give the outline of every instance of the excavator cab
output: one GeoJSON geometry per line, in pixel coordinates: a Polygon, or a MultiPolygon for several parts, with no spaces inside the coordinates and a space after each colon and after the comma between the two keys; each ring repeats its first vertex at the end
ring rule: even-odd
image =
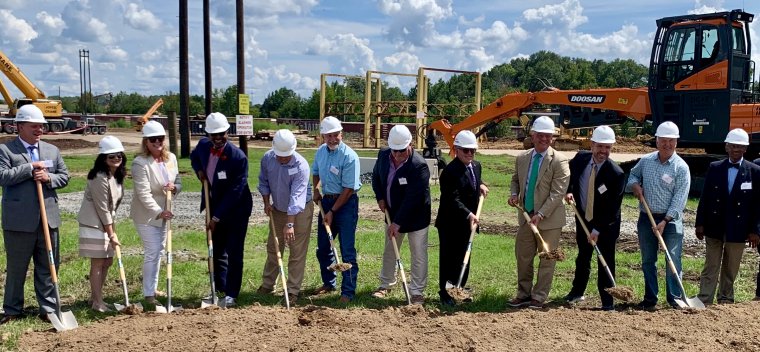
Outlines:
{"type": "MultiPolygon", "coordinates": [[[[723,153],[724,138],[730,128],[745,126],[742,121],[731,121],[732,104],[747,103],[751,96],[751,71],[749,23],[753,20],[754,15],[738,10],[727,12],[669,17],[657,20],[658,27],[653,45],[650,65],[648,94],[650,98],[654,128],[664,121],[674,121],[680,128],[679,146],[687,147],[696,146],[723,153]]],[[[746,121],[746,129],[751,132],[751,121],[746,121]]]]}

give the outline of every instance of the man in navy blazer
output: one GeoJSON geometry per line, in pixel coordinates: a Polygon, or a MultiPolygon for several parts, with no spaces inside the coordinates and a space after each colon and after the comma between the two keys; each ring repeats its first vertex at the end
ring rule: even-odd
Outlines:
{"type": "MultiPolygon", "coordinates": [[[[191,154],[191,164],[194,171],[201,181],[208,180],[210,187],[210,206],[212,217],[207,226],[212,232],[214,263],[215,289],[226,294],[224,303],[227,307],[235,305],[241,288],[243,269],[243,252],[248,222],[252,209],[252,198],[248,183],[248,159],[242,150],[227,141],[227,132],[229,125],[225,116],[220,113],[212,113],[207,117],[205,129],[209,136],[200,140],[191,154]]],[[[205,196],[201,198],[200,212],[206,208],[205,196]]],[[[203,192],[209,191],[204,188],[203,192]]]]}
{"type": "Polygon", "coordinates": [[[380,286],[372,295],[377,298],[384,298],[396,282],[395,255],[390,237],[395,236],[399,247],[403,242],[404,234],[408,234],[411,257],[411,281],[409,288],[412,304],[424,304],[423,293],[427,283],[428,255],[428,231],[431,215],[431,204],[429,183],[430,173],[427,164],[422,156],[414,151],[411,145],[412,135],[405,125],[395,125],[389,133],[388,142],[389,148],[380,149],[373,171],[372,186],[381,213],[388,210],[392,222],[387,224],[387,233],[380,277],[380,286]]]}
{"type": "MultiPolygon", "coordinates": [[[[482,169],[480,163],[474,159],[477,148],[477,140],[474,134],[467,129],[458,133],[455,139],[454,145],[456,156],[444,169],[439,178],[441,193],[438,212],[435,224],[439,234],[439,259],[440,263],[439,274],[439,294],[442,306],[455,306],[453,298],[449,295],[446,289],[446,282],[457,284],[472,228],[478,226],[479,220],[476,214],[480,194],[486,196],[489,188],[482,182],[481,175],[482,169]]],[[[465,269],[464,275],[462,279],[462,286],[466,285],[471,260],[465,269]]]]}
{"type": "Polygon", "coordinates": [[[728,158],[711,163],[706,174],[704,186],[698,207],[695,223],[695,234],[699,240],[705,240],[706,246],[705,262],[700,278],[700,292],[698,297],[704,304],[712,304],[718,287],[717,303],[734,303],[734,282],[740,268],[741,259],[748,240],[754,248],[760,239],[758,235],[758,206],[760,206],[760,167],[742,158],[749,145],[749,137],[746,131],[739,128],[729,131],[725,141],[728,158]]]}
{"type": "Polygon", "coordinates": [[[24,305],[24,286],[30,260],[34,260],[34,272],[33,277],[35,293],[39,307],[39,317],[47,321],[47,313],[55,312],[56,302],[49,263],[49,259],[53,259],[57,271],[59,263],[59,227],[61,223],[56,190],[65,187],[69,180],[68,170],[57,147],[40,140],[46,121],[39,107],[29,104],[19,108],[15,120],[18,126],[19,137],[0,145],[0,185],[2,189],[2,225],[7,265],[5,281],[3,305],[4,314],[0,321],[0,325],[22,317],[24,305]],[[42,184],[42,190],[52,247],[53,258],[49,258],[47,254],[36,185],[36,180],[42,184]]]}
{"type": "MultiPolygon", "coordinates": [[[[595,129],[591,139],[591,151],[581,151],[569,162],[570,180],[566,197],[567,202],[574,201],[583,220],[576,219],[576,240],[578,247],[578,255],[575,262],[576,266],[574,278],[570,292],[564,297],[568,303],[576,303],[585,299],[584,295],[591,272],[591,260],[594,250],[580,222],[584,221],[590,233],[591,240],[595,241],[613,276],[615,275],[615,246],[620,233],[621,207],[626,180],[623,170],[609,157],[615,140],[614,130],[607,126],[600,126],[595,129]]],[[[614,310],[613,297],[604,290],[613,286],[602,265],[598,264],[597,285],[603,310],[614,310]]]]}

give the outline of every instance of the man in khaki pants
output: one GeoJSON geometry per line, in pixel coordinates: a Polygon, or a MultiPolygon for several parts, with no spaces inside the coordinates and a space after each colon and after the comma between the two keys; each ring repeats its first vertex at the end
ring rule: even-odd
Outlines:
{"type": "MultiPolygon", "coordinates": [[[[511,182],[511,196],[508,201],[509,206],[522,206],[531,218],[531,223],[537,226],[543,238],[547,243],[550,250],[558,248],[561,229],[566,224],[565,211],[562,201],[568,188],[570,176],[568,159],[550,146],[553,140],[554,122],[547,116],[541,116],[534,121],[531,132],[534,148],[516,156],[515,169],[511,182]]],[[[517,263],[518,286],[516,296],[508,304],[513,307],[528,307],[541,310],[548,296],[551,287],[556,260],[541,258],[535,285],[533,283],[534,270],[533,263],[537,250],[541,248],[541,244],[536,238],[521,213],[518,217],[519,226],[515,248],[517,263]]]]}
{"type": "Polygon", "coordinates": [[[287,243],[290,249],[288,260],[288,275],[287,282],[289,301],[292,305],[296,302],[302,284],[313,215],[313,207],[311,191],[309,184],[309,163],[296,151],[296,137],[287,129],[278,130],[273,139],[273,148],[262,157],[260,164],[259,184],[258,189],[263,199],[265,213],[272,217],[280,248],[275,248],[271,226],[267,247],[267,258],[263,272],[262,283],[256,293],[269,294],[273,292],[276,279],[279,273],[276,249],[282,253],[287,243]]]}

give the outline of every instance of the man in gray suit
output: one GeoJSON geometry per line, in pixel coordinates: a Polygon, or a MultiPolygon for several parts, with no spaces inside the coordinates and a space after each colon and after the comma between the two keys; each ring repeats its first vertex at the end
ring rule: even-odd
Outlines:
{"type": "Polygon", "coordinates": [[[68,184],[69,177],[67,169],[58,149],[54,146],[40,140],[46,121],[40,109],[30,103],[18,109],[15,120],[18,126],[19,137],[0,146],[0,184],[3,188],[2,201],[2,225],[6,256],[7,270],[3,306],[4,314],[0,321],[0,325],[21,317],[23,313],[24,285],[30,260],[34,259],[34,284],[36,297],[39,305],[39,317],[47,321],[46,314],[55,311],[56,302],[42,226],[36,185],[36,181],[41,181],[56,268],[59,264],[59,251],[58,228],[61,222],[57,201],[56,189],[64,187],[68,184]]]}

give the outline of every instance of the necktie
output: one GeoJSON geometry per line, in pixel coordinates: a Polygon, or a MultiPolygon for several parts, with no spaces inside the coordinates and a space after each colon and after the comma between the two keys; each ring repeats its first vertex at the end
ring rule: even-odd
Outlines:
{"type": "Polygon", "coordinates": [[[595,188],[596,167],[592,162],[591,167],[591,173],[589,177],[589,181],[587,189],[586,201],[585,210],[585,219],[590,222],[593,218],[593,204],[594,200],[595,188]]]}
{"type": "Polygon", "coordinates": [[[38,160],[38,158],[35,152],[36,146],[29,146],[27,149],[29,150],[29,154],[32,161],[33,162],[39,161],[38,160]]]}
{"type": "Polygon", "coordinates": [[[739,163],[729,163],[729,168],[734,168],[739,169],[740,166],[739,163]]]}
{"type": "Polygon", "coordinates": [[[539,170],[541,154],[536,153],[533,158],[530,175],[526,192],[525,203],[525,207],[526,211],[530,213],[534,210],[534,190],[535,188],[539,170]]]}
{"type": "Polygon", "coordinates": [[[467,166],[469,176],[471,184],[474,187],[472,188],[477,188],[476,180],[473,169],[472,164],[471,164],[467,166]]]}

